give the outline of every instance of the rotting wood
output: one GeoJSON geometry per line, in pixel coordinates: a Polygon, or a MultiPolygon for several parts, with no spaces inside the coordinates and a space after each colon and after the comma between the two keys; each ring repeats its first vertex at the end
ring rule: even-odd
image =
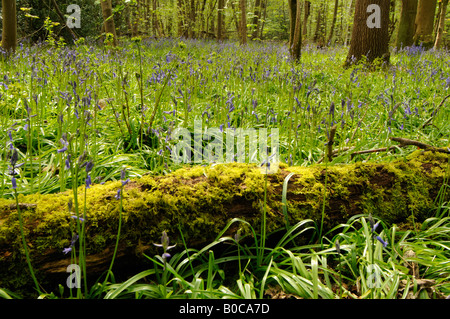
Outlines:
{"type": "MultiPolygon", "coordinates": [[[[172,254],[184,249],[179,232],[180,227],[188,247],[201,247],[213,241],[231,219],[240,218],[246,221],[259,233],[264,186],[267,177],[267,227],[269,231],[285,228],[282,203],[283,180],[292,172],[287,191],[287,212],[290,226],[307,218],[320,223],[324,197],[326,193],[324,230],[328,230],[348,220],[351,216],[370,213],[390,224],[395,223],[402,227],[409,227],[413,217],[416,225],[434,213],[434,201],[441,188],[447,170],[449,158],[447,154],[427,151],[415,151],[412,155],[391,162],[379,163],[359,163],[343,165],[314,165],[310,167],[288,167],[282,164],[277,173],[266,175],[255,165],[234,163],[182,168],[166,176],[154,176],[148,175],[130,181],[125,187],[123,194],[123,220],[118,255],[113,270],[117,280],[126,280],[140,269],[151,266],[142,254],[152,255],[162,253],[152,244],[158,242],[163,230],[167,231],[172,243],[178,243],[172,254]],[[327,187],[324,193],[324,182],[327,174],[327,187]]],[[[63,249],[69,246],[75,222],[66,205],[73,195],[68,191],[63,193],[43,195],[35,194],[19,197],[19,208],[33,208],[21,211],[24,219],[26,239],[34,268],[42,285],[50,291],[57,291],[58,284],[64,285],[67,278],[66,267],[72,263],[70,256],[62,254],[63,249]]],[[[119,181],[93,185],[87,190],[86,205],[86,221],[87,271],[94,281],[108,268],[116,238],[120,202],[114,198],[121,183],[119,181]]],[[[22,251],[17,212],[14,199],[0,199],[0,287],[14,291],[25,287],[31,283],[22,251]]],[[[241,227],[243,234],[251,234],[247,225],[235,223],[224,234],[231,236],[241,227]]],[[[84,185],[79,190],[78,199],[83,213],[84,201],[84,185]]],[[[444,201],[450,200],[448,193],[444,201]]]]}

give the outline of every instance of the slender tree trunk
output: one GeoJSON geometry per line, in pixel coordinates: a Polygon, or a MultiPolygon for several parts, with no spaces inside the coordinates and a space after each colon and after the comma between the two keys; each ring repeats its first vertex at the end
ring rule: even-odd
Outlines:
{"type": "Polygon", "coordinates": [[[368,62],[371,63],[376,59],[380,58],[385,62],[389,63],[389,12],[390,4],[389,0],[357,0],[356,2],[353,28],[350,49],[346,61],[346,65],[352,64],[359,61],[364,56],[366,57],[368,62]],[[371,11],[367,12],[370,5],[376,5],[379,10],[371,11]]]}
{"type": "Polygon", "coordinates": [[[416,32],[414,38],[415,44],[421,44],[426,48],[430,48],[433,44],[433,31],[435,15],[436,7],[437,0],[419,0],[417,14],[415,22],[416,24],[416,32]]]}
{"type": "Polygon", "coordinates": [[[332,22],[329,36],[327,42],[330,46],[334,31],[337,18],[338,7],[339,5],[339,0],[335,0],[334,10],[333,14],[333,18],[332,22]]]}
{"type": "Polygon", "coordinates": [[[117,44],[117,37],[116,33],[114,20],[112,14],[112,7],[111,0],[101,0],[101,6],[103,17],[105,29],[105,33],[110,34],[112,34],[113,38],[113,41],[112,43],[115,47],[117,44]]]}
{"type": "Polygon", "coordinates": [[[131,7],[132,15],[132,24],[131,35],[132,37],[136,37],[138,36],[138,32],[139,26],[138,27],[139,22],[138,11],[138,3],[134,3],[131,7]]]}
{"type": "Polygon", "coordinates": [[[256,0],[255,3],[254,15],[252,23],[253,25],[252,39],[253,40],[257,38],[259,33],[259,29],[261,13],[261,0],[256,0]]]}
{"type": "Polygon", "coordinates": [[[442,4],[440,16],[439,20],[439,24],[437,32],[436,39],[434,46],[435,51],[436,50],[440,48],[442,43],[443,38],[445,29],[445,21],[448,3],[449,0],[442,0],[442,4]]]}
{"type": "Polygon", "coordinates": [[[246,11],[246,0],[240,0],[240,26],[241,40],[241,44],[246,45],[247,43],[247,30],[246,11]]]}
{"type": "Polygon", "coordinates": [[[296,18],[297,6],[297,1],[295,0],[288,0],[289,8],[289,17],[290,21],[289,28],[289,48],[290,50],[294,41],[295,27],[296,18]]]}
{"type": "Polygon", "coordinates": [[[415,31],[415,18],[417,14],[417,10],[418,0],[402,0],[402,5],[400,19],[396,44],[397,49],[400,49],[402,47],[411,46],[413,43],[413,39],[415,31]]]}
{"type": "Polygon", "coordinates": [[[224,12],[224,0],[218,0],[218,14],[217,18],[218,22],[217,29],[217,35],[218,41],[223,41],[224,35],[224,12]]]}
{"type": "Polygon", "coordinates": [[[17,30],[16,7],[16,0],[2,0],[2,44],[3,49],[8,52],[12,51],[14,52],[16,48],[17,42],[17,30]]]}
{"type": "Polygon", "coordinates": [[[185,23],[184,19],[185,15],[185,10],[183,2],[183,0],[177,0],[177,4],[178,10],[177,9],[178,29],[178,36],[181,37],[185,36],[185,23]]]}
{"type": "Polygon", "coordinates": [[[297,61],[300,60],[301,54],[302,31],[301,28],[302,23],[301,18],[301,5],[300,0],[289,0],[290,18],[290,29],[292,33],[290,36],[289,50],[292,58],[297,61]]]}
{"type": "Polygon", "coordinates": [[[186,11],[189,12],[188,17],[188,36],[189,38],[193,38],[195,37],[195,33],[196,17],[196,7],[195,0],[190,0],[189,9],[186,11]]]}
{"type": "MultiPolygon", "coordinates": [[[[344,44],[345,45],[349,44],[348,43],[348,40],[350,24],[348,22],[345,29],[344,44]]],[[[348,9],[348,13],[347,17],[351,17],[353,6],[354,0],[350,0],[349,8],[348,9]]]]}
{"type": "Polygon", "coordinates": [[[305,38],[307,37],[307,27],[308,17],[310,16],[311,10],[311,2],[309,1],[304,1],[304,17],[302,29],[302,37],[305,38]]]}
{"type": "Polygon", "coordinates": [[[259,32],[259,38],[262,39],[263,39],[263,30],[265,25],[265,21],[267,16],[267,0],[262,0],[262,4],[261,8],[262,12],[261,16],[263,17],[262,19],[261,26],[259,32]]]}

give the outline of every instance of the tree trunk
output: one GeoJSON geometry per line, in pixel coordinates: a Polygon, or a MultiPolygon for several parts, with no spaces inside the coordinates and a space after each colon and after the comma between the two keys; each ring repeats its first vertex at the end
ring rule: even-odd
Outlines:
{"type": "Polygon", "coordinates": [[[138,7],[138,3],[135,3],[131,5],[132,17],[132,21],[131,36],[133,37],[137,37],[138,35],[139,24],[138,7]]]}
{"type": "MultiPolygon", "coordinates": [[[[348,43],[348,40],[350,24],[348,23],[347,23],[345,28],[344,43],[345,47],[348,43]]],[[[348,15],[347,15],[349,19],[350,19],[353,7],[354,0],[350,0],[350,3],[348,9],[348,15]]]]}
{"type": "Polygon", "coordinates": [[[261,26],[259,29],[259,37],[261,40],[265,37],[263,37],[263,32],[267,15],[267,1],[269,0],[262,0],[261,4],[261,8],[262,14],[260,15],[264,18],[262,18],[261,26]]]}
{"type": "Polygon", "coordinates": [[[177,16],[178,22],[178,36],[181,37],[186,36],[185,17],[186,13],[185,12],[185,7],[183,3],[183,0],[177,0],[177,4],[178,12],[177,16]]]}
{"type": "Polygon", "coordinates": [[[413,39],[415,31],[415,19],[417,14],[417,10],[418,0],[402,0],[402,5],[399,25],[397,39],[396,44],[396,48],[399,49],[402,47],[411,46],[413,43],[413,39]]]}
{"type": "Polygon", "coordinates": [[[10,52],[14,52],[16,48],[17,42],[17,30],[16,7],[16,0],[2,0],[2,42],[1,42],[3,50],[10,52]]]}
{"type": "Polygon", "coordinates": [[[337,18],[338,7],[339,5],[339,0],[335,0],[335,4],[334,9],[333,16],[330,33],[326,44],[331,45],[331,43],[333,36],[334,31],[337,18]]]}
{"type": "Polygon", "coordinates": [[[314,36],[314,41],[319,47],[323,47],[325,45],[324,40],[325,34],[324,30],[325,26],[326,16],[325,3],[322,3],[322,4],[319,9],[318,7],[316,23],[316,28],[314,36]]]}
{"type": "Polygon", "coordinates": [[[253,40],[257,38],[258,38],[259,32],[259,28],[261,15],[261,11],[262,7],[261,6],[261,1],[263,0],[256,0],[255,3],[254,15],[252,23],[254,30],[253,28],[251,39],[253,40]]]}
{"type": "Polygon", "coordinates": [[[224,0],[218,0],[218,12],[217,21],[218,25],[217,26],[217,35],[218,41],[223,41],[224,37],[224,11],[224,0]]]}
{"type": "Polygon", "coordinates": [[[382,59],[383,62],[389,63],[389,36],[388,32],[389,24],[389,12],[390,4],[389,0],[357,0],[355,7],[355,14],[351,42],[349,52],[346,61],[346,65],[352,64],[361,60],[364,55],[367,59],[367,62],[371,63],[376,59],[382,59]],[[369,5],[376,5],[375,8],[369,5]],[[373,9],[371,12],[369,8],[373,9]]]}
{"type": "Polygon", "coordinates": [[[291,56],[295,61],[299,61],[301,56],[301,44],[302,40],[301,29],[301,5],[300,0],[289,0],[290,8],[290,29],[293,33],[291,37],[291,41],[289,45],[289,48],[291,56]]]}
{"type": "Polygon", "coordinates": [[[246,45],[247,43],[247,30],[246,11],[246,0],[240,0],[240,28],[241,40],[241,44],[246,45]]]}
{"type": "Polygon", "coordinates": [[[416,30],[414,38],[414,43],[417,45],[422,44],[426,48],[431,48],[433,44],[434,40],[433,35],[433,31],[435,15],[436,7],[437,0],[419,0],[418,5],[417,14],[415,22],[416,26],[416,30]]]}
{"type": "Polygon", "coordinates": [[[101,6],[104,23],[105,31],[106,34],[111,34],[113,38],[112,41],[113,46],[117,46],[117,37],[115,27],[115,25],[112,13],[112,7],[111,0],[101,0],[101,6]]]}
{"type": "Polygon", "coordinates": [[[311,2],[309,1],[304,1],[304,16],[302,30],[302,37],[305,39],[307,36],[307,27],[308,17],[310,16],[311,10],[311,2]]]}
{"type": "MultiPolygon", "coordinates": [[[[123,281],[150,265],[142,253],[152,256],[163,253],[152,244],[158,243],[162,232],[166,231],[173,244],[178,243],[173,253],[184,249],[180,229],[188,248],[200,248],[214,240],[233,218],[243,219],[253,227],[258,235],[261,230],[261,215],[267,177],[266,209],[267,213],[267,232],[285,228],[287,219],[289,226],[310,218],[319,225],[322,219],[325,232],[346,221],[352,216],[370,213],[388,224],[397,223],[404,229],[431,216],[435,210],[434,201],[445,180],[448,164],[448,154],[417,151],[405,159],[381,163],[359,163],[335,166],[288,167],[282,163],[276,173],[267,175],[261,174],[261,168],[246,164],[221,164],[213,166],[184,168],[165,176],[147,176],[129,181],[123,191],[122,226],[118,254],[112,270],[117,281],[123,281]],[[288,181],[286,194],[287,206],[283,206],[282,198],[283,184],[288,181]],[[287,215],[282,214],[287,208],[287,215]],[[290,179],[285,178],[291,173],[290,179]]],[[[63,249],[69,246],[76,224],[68,209],[68,201],[73,198],[72,190],[63,193],[43,195],[39,194],[21,196],[19,205],[24,223],[24,232],[32,263],[37,277],[44,289],[56,292],[59,284],[65,286],[68,275],[66,268],[73,263],[70,256],[62,253],[63,249]]],[[[98,277],[108,269],[116,239],[119,216],[119,201],[114,198],[121,181],[93,185],[87,189],[85,231],[87,262],[88,283],[93,284],[98,277]]],[[[33,286],[23,254],[16,202],[12,199],[0,199],[0,287],[15,291],[33,286]]],[[[243,225],[249,235],[248,226],[236,222],[223,235],[232,236],[243,225]]],[[[79,188],[78,201],[84,211],[84,185],[79,188]]],[[[450,201],[448,191],[442,201],[450,201]]]]}
{"type": "Polygon", "coordinates": [[[436,39],[434,46],[434,50],[440,49],[444,35],[445,27],[445,20],[447,11],[448,1],[449,0],[443,0],[442,2],[442,6],[440,15],[438,28],[437,32],[436,39]]]}

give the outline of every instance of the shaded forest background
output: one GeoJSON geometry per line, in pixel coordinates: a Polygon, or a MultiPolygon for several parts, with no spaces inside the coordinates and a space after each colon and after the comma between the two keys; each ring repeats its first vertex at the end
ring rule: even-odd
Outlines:
{"type": "MultiPolygon", "coordinates": [[[[178,37],[202,39],[239,40],[244,43],[253,40],[261,40],[290,41],[291,27],[290,6],[300,4],[302,45],[313,43],[320,46],[340,44],[349,45],[354,20],[356,0],[238,0],[75,0],[17,0],[17,41],[31,43],[45,39],[48,35],[49,29],[45,22],[48,16],[54,23],[53,32],[59,37],[63,37],[67,43],[72,43],[74,37],[83,37],[101,41],[101,36],[105,34],[105,18],[104,13],[105,7],[110,5],[116,32],[118,37],[132,37],[136,36],[162,38],[167,37],[178,37]],[[69,14],[66,10],[70,4],[77,4],[81,9],[81,27],[69,29],[66,24],[69,14]]],[[[424,32],[431,38],[430,43],[434,43],[438,35],[442,10],[446,10],[439,47],[448,47],[450,40],[447,30],[450,26],[448,15],[448,0],[406,0],[400,1],[386,0],[390,3],[389,18],[389,44],[400,48],[403,44],[399,38],[406,35],[415,38],[415,45],[424,39],[417,33],[424,32]],[[427,18],[418,12],[424,3],[432,13],[427,18]],[[406,18],[410,21],[399,23],[406,18]]]]}

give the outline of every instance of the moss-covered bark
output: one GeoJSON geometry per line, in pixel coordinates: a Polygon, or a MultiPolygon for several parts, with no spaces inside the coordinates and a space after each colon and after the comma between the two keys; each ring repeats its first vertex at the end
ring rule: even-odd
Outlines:
{"type": "MultiPolygon", "coordinates": [[[[267,227],[269,231],[284,227],[282,200],[283,181],[290,172],[295,173],[289,180],[287,196],[289,221],[291,225],[304,219],[312,219],[320,223],[323,204],[325,199],[324,226],[327,230],[354,215],[371,213],[387,222],[408,225],[413,215],[418,223],[433,213],[434,201],[441,187],[448,168],[448,155],[430,152],[417,151],[406,159],[385,163],[359,163],[348,165],[297,167],[281,166],[276,174],[261,175],[261,168],[246,164],[222,164],[206,167],[199,166],[181,169],[166,176],[147,176],[130,181],[125,187],[123,194],[123,220],[120,245],[115,272],[121,269],[139,269],[139,265],[146,267],[142,252],[153,255],[157,248],[151,244],[158,242],[163,230],[167,231],[172,243],[178,243],[178,250],[183,247],[178,229],[179,225],[189,246],[205,244],[213,240],[232,218],[238,217],[247,221],[258,231],[260,226],[265,180],[267,176],[267,227]]],[[[45,195],[36,194],[18,197],[25,224],[25,234],[33,264],[42,283],[52,282],[51,290],[55,289],[55,282],[65,285],[67,266],[72,263],[69,256],[62,253],[63,249],[69,246],[75,226],[75,219],[71,218],[67,205],[73,194],[69,191],[64,193],[45,195]]],[[[97,276],[108,268],[116,238],[119,216],[119,201],[114,199],[121,182],[109,182],[102,185],[92,185],[84,201],[84,186],[79,189],[78,200],[81,205],[80,212],[86,211],[85,229],[88,258],[87,273],[97,276]]],[[[17,208],[14,200],[0,198],[0,287],[14,289],[29,283],[30,279],[21,244],[17,208]]],[[[230,228],[231,235],[237,228],[230,228]]]]}

